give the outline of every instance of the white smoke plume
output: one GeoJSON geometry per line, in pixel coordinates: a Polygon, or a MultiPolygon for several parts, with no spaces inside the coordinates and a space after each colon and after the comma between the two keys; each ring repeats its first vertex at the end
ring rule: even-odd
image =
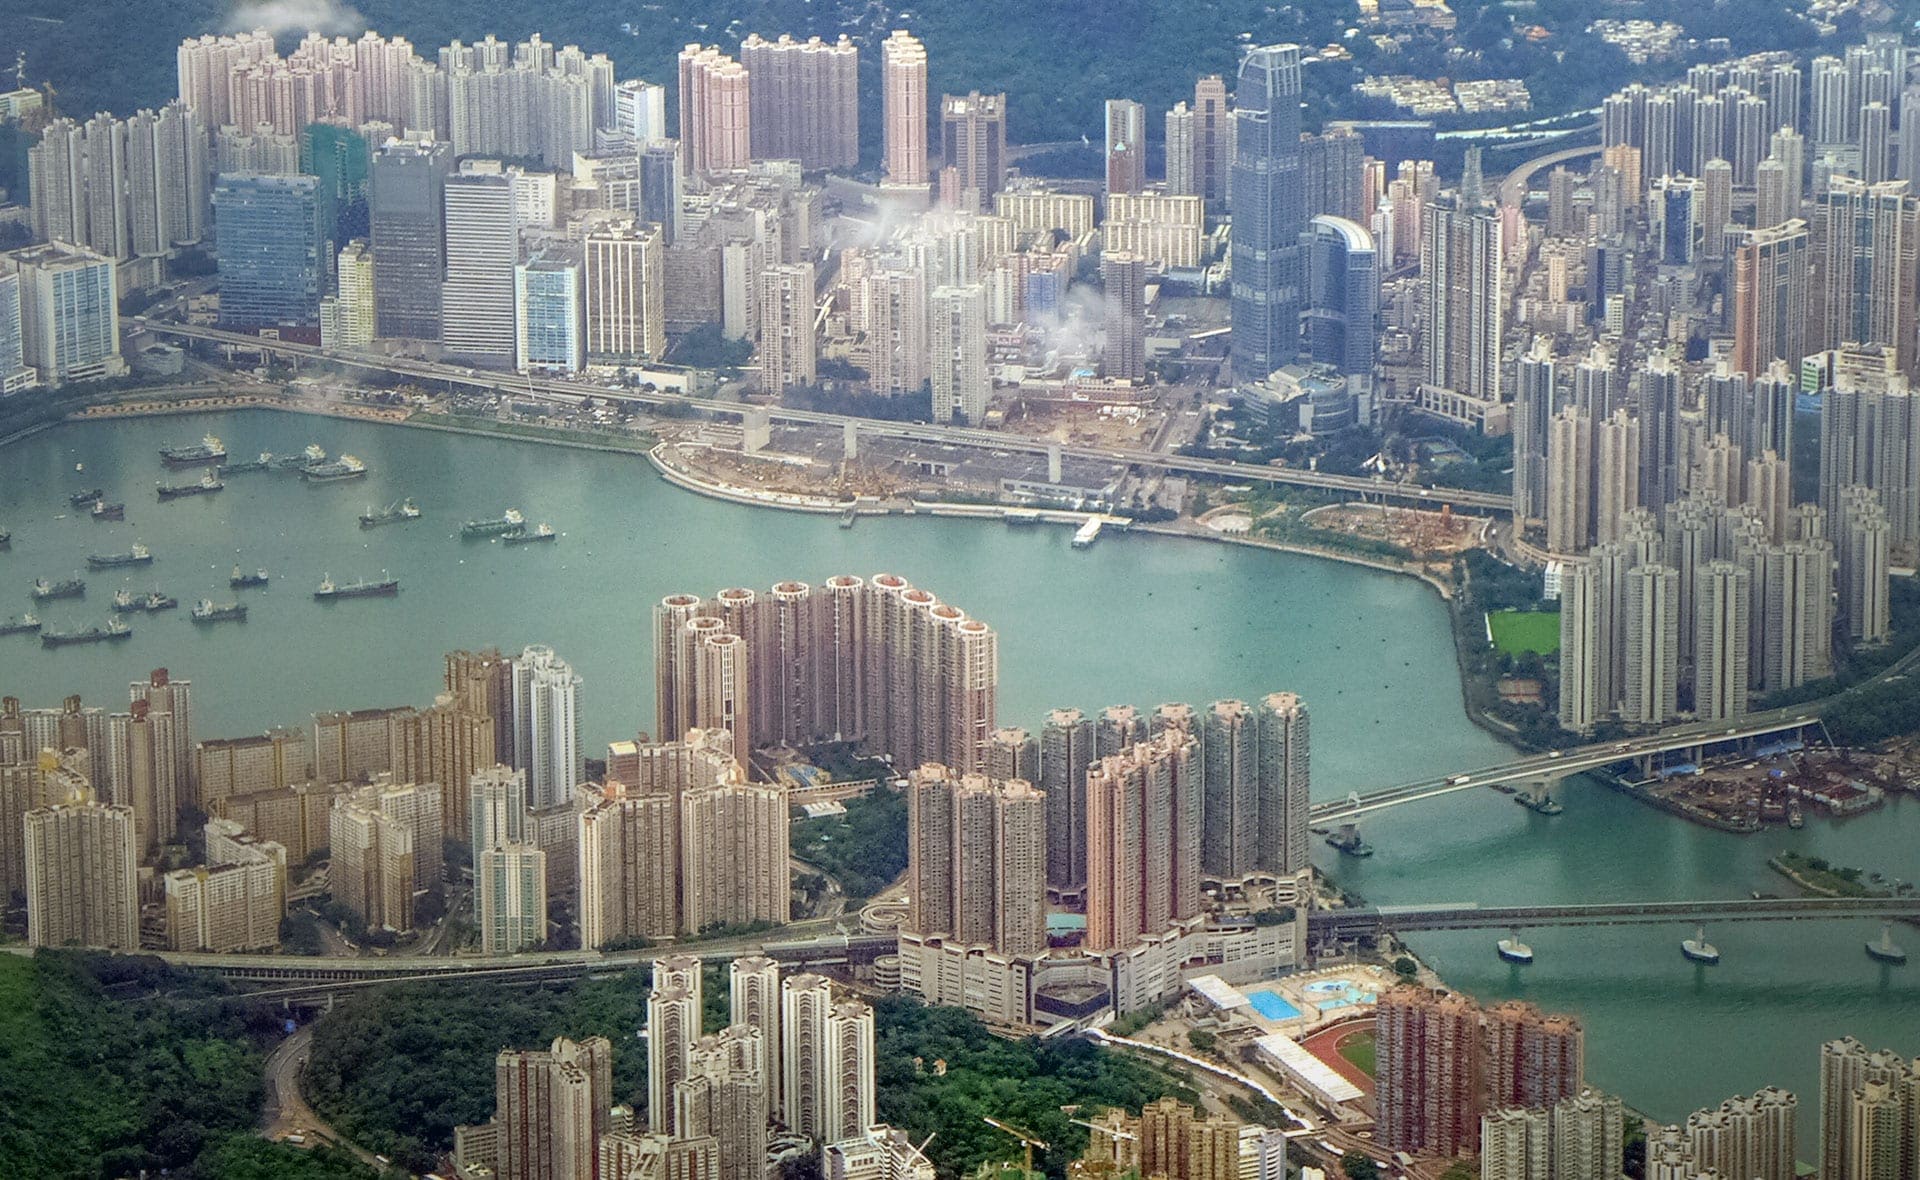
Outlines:
{"type": "Polygon", "coordinates": [[[238,32],[264,29],[277,35],[315,31],[331,35],[359,33],[366,28],[366,20],[358,10],[337,0],[244,0],[234,8],[227,21],[227,32],[238,32]]]}

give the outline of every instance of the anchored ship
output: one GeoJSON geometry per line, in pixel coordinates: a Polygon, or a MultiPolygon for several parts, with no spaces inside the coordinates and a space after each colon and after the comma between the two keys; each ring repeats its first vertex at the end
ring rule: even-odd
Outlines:
{"type": "Polygon", "coordinates": [[[179,604],[178,600],[157,590],[146,595],[137,597],[130,591],[123,589],[115,593],[112,600],[112,609],[118,612],[141,612],[150,613],[177,608],[179,604]]]}
{"type": "Polygon", "coordinates": [[[335,584],[329,575],[324,575],[323,580],[312,596],[319,600],[327,600],[396,595],[399,589],[398,579],[384,578],[377,582],[360,579],[344,586],[335,584]]]}
{"type": "Polygon", "coordinates": [[[21,616],[7,618],[4,622],[0,622],[0,636],[37,632],[41,629],[42,623],[35,615],[29,613],[21,616]]]}
{"type": "Polygon", "coordinates": [[[83,507],[101,499],[104,494],[103,489],[97,487],[70,494],[68,498],[70,506],[77,508],[83,507]]]}
{"type": "Polygon", "coordinates": [[[366,475],[368,470],[365,464],[352,455],[343,454],[337,460],[308,465],[301,472],[302,478],[312,482],[335,482],[353,479],[366,475]]]}
{"type": "Polygon", "coordinates": [[[136,542],[128,552],[112,554],[93,554],[88,556],[87,562],[90,569],[97,570],[151,564],[154,560],[151,552],[143,545],[136,542]]]}
{"type": "Polygon", "coordinates": [[[208,471],[197,483],[182,485],[156,485],[159,499],[164,501],[181,497],[217,493],[224,489],[225,484],[217,478],[212,471],[208,471]]]}
{"type": "Polygon", "coordinates": [[[53,632],[43,631],[40,636],[42,645],[48,648],[130,638],[132,629],[119,618],[110,618],[104,627],[96,626],[73,632],[53,632]]]}
{"type": "Polygon", "coordinates": [[[484,538],[522,531],[525,527],[525,519],[521,512],[516,509],[509,509],[500,517],[487,520],[469,521],[462,526],[461,534],[463,538],[484,538]]]}
{"type": "Polygon", "coordinates": [[[531,531],[523,531],[506,534],[503,538],[503,543],[507,545],[521,545],[540,542],[550,542],[556,540],[557,534],[551,525],[543,522],[531,531]]]}
{"type": "Polygon", "coordinates": [[[310,444],[299,454],[277,456],[272,461],[274,466],[279,469],[298,470],[326,462],[328,453],[316,444],[310,444]]]}
{"type": "Polygon", "coordinates": [[[244,621],[247,616],[248,606],[237,602],[222,604],[216,604],[207,599],[201,599],[191,612],[191,617],[195,623],[211,623],[223,621],[244,621]]]}
{"type": "Polygon", "coordinates": [[[37,601],[84,597],[86,585],[82,579],[74,577],[51,582],[44,578],[37,579],[31,592],[33,599],[37,601]]]}
{"type": "Polygon", "coordinates": [[[236,463],[221,463],[217,469],[218,474],[223,477],[234,474],[266,471],[275,462],[272,452],[261,451],[255,459],[236,463]]]}
{"type": "Polygon", "coordinates": [[[236,589],[266,586],[269,582],[269,572],[264,568],[256,570],[250,573],[244,571],[237,563],[233,568],[229,581],[230,588],[236,589]]]}
{"type": "Polygon", "coordinates": [[[390,504],[386,508],[376,511],[370,508],[358,517],[361,528],[372,528],[395,522],[419,519],[421,511],[410,497],[390,504]]]}
{"type": "Polygon", "coordinates": [[[11,540],[11,534],[9,530],[0,529],[0,550],[6,549],[10,548],[11,540]]]}
{"type": "Polygon", "coordinates": [[[125,506],[123,502],[110,503],[101,498],[95,501],[90,511],[90,515],[97,521],[119,521],[125,519],[125,506]]]}
{"type": "Polygon", "coordinates": [[[210,434],[203,437],[199,444],[185,447],[163,447],[160,452],[163,461],[170,466],[185,466],[224,461],[227,456],[226,448],[219,438],[210,434]]]}

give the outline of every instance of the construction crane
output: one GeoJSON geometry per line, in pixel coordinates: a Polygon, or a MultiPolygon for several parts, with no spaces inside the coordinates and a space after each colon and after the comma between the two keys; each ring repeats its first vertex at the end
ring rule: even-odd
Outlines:
{"type": "Polygon", "coordinates": [[[1120,1129],[1110,1124],[1098,1123],[1078,1118],[1069,1118],[1071,1123],[1085,1127],[1113,1139],[1137,1140],[1138,1136],[1132,1132],[1120,1129]]]}
{"type": "Polygon", "coordinates": [[[983,1122],[1019,1141],[1024,1147],[1024,1176],[1029,1180],[1034,1175],[1033,1160],[1034,1148],[1048,1149],[1047,1143],[990,1116],[983,1116],[983,1122]]]}

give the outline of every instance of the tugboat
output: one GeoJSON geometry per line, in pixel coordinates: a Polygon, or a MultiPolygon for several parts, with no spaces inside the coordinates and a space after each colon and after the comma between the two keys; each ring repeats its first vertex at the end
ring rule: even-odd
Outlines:
{"type": "Polygon", "coordinates": [[[1892,942],[1890,936],[1890,923],[1884,923],[1879,941],[1870,941],[1865,944],[1866,953],[1872,958],[1878,961],[1896,965],[1904,964],[1907,960],[1907,953],[1900,947],[1892,942]]]}
{"type": "Polygon", "coordinates": [[[486,538],[511,533],[517,533],[525,529],[525,519],[521,512],[516,509],[509,509],[500,517],[488,520],[469,521],[462,526],[461,534],[464,539],[486,538]]]}
{"type": "Polygon", "coordinates": [[[68,500],[71,507],[77,508],[84,507],[102,498],[104,491],[98,487],[77,492],[69,495],[68,500]]]}
{"type": "Polygon", "coordinates": [[[104,627],[90,627],[80,631],[68,632],[42,632],[40,637],[43,647],[52,648],[69,645],[84,644],[129,638],[133,630],[124,622],[117,617],[109,619],[104,627]]]}
{"type": "Polygon", "coordinates": [[[1684,956],[1691,961],[1706,965],[1717,964],[1720,960],[1720,954],[1715,946],[1705,940],[1704,927],[1697,927],[1695,937],[1682,941],[1681,948],[1684,956]]]}
{"type": "Polygon", "coordinates": [[[135,543],[129,552],[113,554],[93,554],[88,556],[87,562],[90,569],[96,570],[152,564],[154,557],[143,544],[135,543]]]}
{"type": "Polygon", "coordinates": [[[40,620],[34,615],[29,613],[21,616],[7,618],[4,622],[0,622],[0,636],[38,632],[42,625],[40,620]]]}
{"type": "Polygon", "coordinates": [[[351,455],[343,454],[337,460],[308,465],[301,472],[302,478],[312,482],[338,482],[366,476],[368,469],[364,462],[351,455]]]}
{"type": "Polygon", "coordinates": [[[195,624],[204,624],[226,621],[244,621],[247,616],[248,606],[237,602],[222,604],[216,604],[207,599],[201,599],[192,611],[191,616],[195,624]]]}
{"type": "Polygon", "coordinates": [[[250,573],[244,571],[237,563],[233,568],[229,581],[230,588],[237,589],[268,586],[270,579],[267,569],[258,569],[250,573]]]}
{"type": "Polygon", "coordinates": [[[507,534],[502,538],[505,545],[522,545],[540,542],[550,542],[556,540],[557,534],[551,525],[543,522],[530,532],[524,531],[507,534]]]}
{"type": "Polygon", "coordinates": [[[399,583],[398,579],[384,578],[376,583],[361,579],[344,586],[336,585],[329,575],[324,575],[322,582],[314,592],[313,597],[322,601],[351,598],[392,596],[398,593],[399,583]]]}
{"type": "Polygon", "coordinates": [[[359,516],[359,523],[361,528],[373,528],[394,522],[415,520],[421,516],[421,511],[410,497],[403,500],[389,504],[386,508],[376,511],[370,508],[359,516]]]}
{"type": "Polygon", "coordinates": [[[45,601],[59,599],[84,597],[86,585],[78,576],[50,583],[46,578],[37,579],[32,588],[31,595],[35,601],[45,601]]]}
{"type": "Polygon", "coordinates": [[[274,468],[285,470],[300,470],[327,462],[327,452],[316,444],[310,444],[299,454],[277,456],[272,461],[274,468]]]}
{"type": "Polygon", "coordinates": [[[220,439],[210,434],[203,437],[198,445],[183,447],[163,447],[160,452],[163,461],[169,466],[187,466],[210,463],[221,463],[227,456],[227,451],[220,439]]]}
{"type": "Polygon", "coordinates": [[[125,519],[125,504],[121,502],[110,503],[101,498],[95,501],[90,511],[92,518],[97,521],[121,521],[125,519]]]}
{"type": "Polygon", "coordinates": [[[217,478],[212,471],[207,471],[197,483],[180,485],[156,484],[158,499],[165,501],[182,497],[218,493],[224,489],[225,484],[217,478]]]}
{"type": "Polygon", "coordinates": [[[271,452],[263,451],[253,460],[234,463],[223,463],[218,466],[217,473],[223,478],[230,475],[265,471],[272,465],[274,458],[271,452]]]}

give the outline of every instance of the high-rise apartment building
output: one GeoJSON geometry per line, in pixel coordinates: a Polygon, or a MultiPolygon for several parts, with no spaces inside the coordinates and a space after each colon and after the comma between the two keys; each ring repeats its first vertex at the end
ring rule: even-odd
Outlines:
{"type": "Polygon", "coordinates": [[[756,955],[733,960],[729,972],[729,1023],[735,1027],[751,1027],[759,1032],[770,1117],[784,1122],[782,1050],[783,1042],[781,1022],[782,1006],[781,977],[778,963],[769,957],[756,955]]]}
{"type": "Polygon", "coordinates": [[[639,79],[632,79],[617,83],[614,93],[615,112],[613,129],[629,136],[640,146],[671,137],[675,129],[669,126],[666,119],[666,92],[664,86],[639,79]]]}
{"type": "Polygon", "coordinates": [[[588,787],[579,820],[580,908],[583,945],[598,947],[617,940],[698,932],[708,925],[787,921],[789,914],[787,804],[784,788],[749,783],[733,757],[733,739],[721,731],[689,730],[683,741],[644,746],[621,742],[610,752],[608,782],[598,790],[588,787]]]}
{"type": "Polygon", "coordinates": [[[712,47],[690,44],[679,54],[679,136],[688,175],[704,178],[718,172],[746,167],[752,157],[751,101],[748,67],[712,47]]]}
{"type": "Polygon", "coordinates": [[[530,844],[500,844],[475,851],[475,880],[476,914],[480,928],[482,952],[486,954],[509,954],[543,945],[547,931],[546,853],[530,844]]]}
{"type": "Polygon", "coordinates": [[[1217,701],[1200,717],[1198,729],[1204,788],[1200,866],[1207,876],[1236,881],[1256,873],[1293,874],[1307,867],[1307,812],[1309,792],[1309,733],[1306,707],[1294,693],[1273,693],[1253,708],[1238,700],[1217,701]]]}
{"type": "Polygon", "coordinates": [[[1903,180],[1871,184],[1846,176],[1835,176],[1814,201],[1813,245],[1814,280],[1810,306],[1810,348],[1839,348],[1845,345],[1882,345],[1893,352],[1898,369],[1911,375],[1915,365],[1916,256],[1920,249],[1920,205],[1903,180]]]}
{"type": "Polygon", "coordinates": [[[1757,379],[1777,360],[1793,364],[1806,355],[1811,241],[1805,222],[1796,218],[1749,232],[1735,253],[1733,271],[1734,369],[1757,379]]]}
{"type": "Polygon", "coordinates": [[[1425,294],[1421,335],[1426,383],[1492,404],[1502,400],[1501,349],[1504,308],[1501,234],[1499,221],[1491,212],[1461,199],[1435,201],[1426,208],[1423,220],[1421,275],[1425,294]]]}
{"type": "MultiPolygon", "coordinates": [[[[81,771],[68,767],[66,793],[48,804],[24,812],[24,872],[27,903],[27,942],[34,947],[79,946],[134,951],[140,947],[135,822],[131,807],[97,802],[81,771]]],[[[64,769],[42,756],[43,772],[64,769]]]]}
{"type": "Polygon", "coordinates": [[[904,30],[894,30],[882,44],[883,176],[886,184],[902,186],[925,186],[928,182],[928,130],[930,119],[927,96],[927,55],[922,43],[904,30]]]}
{"type": "Polygon", "coordinates": [[[907,926],[921,937],[937,937],[1010,955],[1032,955],[1045,950],[1045,795],[1021,779],[994,781],[980,775],[954,776],[944,767],[929,763],[909,775],[909,870],[912,904],[907,926]]]}
{"type": "Polygon", "coordinates": [[[1385,1149],[1450,1156],[1478,1149],[1481,1111],[1480,1068],[1484,1052],[1479,1009],[1469,997],[1402,985],[1380,996],[1376,1012],[1376,1139],[1385,1149]]]}
{"type": "Polygon", "coordinates": [[[874,1124],[874,1030],[872,1009],[859,1001],[837,1001],[826,978],[812,974],[791,975],[782,983],[783,1089],[788,1129],[828,1143],[854,1137],[874,1124]]]}
{"type": "Polygon", "coordinates": [[[580,745],[579,695],[582,680],[550,647],[530,646],[513,660],[511,678],[516,766],[528,772],[528,794],[531,808],[539,809],[570,804],[583,776],[583,755],[580,745]]]}
{"type": "Polygon", "coordinates": [[[601,1175],[597,1163],[601,1137],[610,1130],[612,1099],[612,1046],[605,1037],[591,1037],[577,1043],[561,1036],[546,1050],[501,1050],[496,1060],[496,1109],[491,1130],[497,1138],[495,1175],[502,1180],[594,1180],[601,1175]]]}
{"type": "Polygon", "coordinates": [[[1693,649],[1695,713],[1701,721],[1730,720],[1747,712],[1751,674],[1749,663],[1752,599],[1751,573],[1733,561],[1712,561],[1695,575],[1696,587],[1692,624],[1695,634],[1693,649]]]}
{"type": "Polygon", "coordinates": [[[834,44],[814,37],[803,43],[783,34],[774,42],[752,33],[741,45],[740,60],[750,79],[750,140],[753,159],[796,159],[806,171],[849,168],[858,163],[858,49],[843,33],[834,44]]]}
{"type": "Polygon", "coordinates": [[[1850,1036],[1822,1044],[1820,1062],[1820,1155],[1822,1180],[1877,1180],[1890,1173],[1896,1175],[1905,1159],[1898,1148],[1888,1151],[1889,1139],[1897,1141],[1899,1124],[1885,1109],[1898,1091],[1913,1092],[1916,1069],[1913,1063],[1890,1050],[1873,1051],[1850,1036]],[[1886,1168],[1890,1156],[1894,1167],[1886,1168]]]}
{"type": "Polygon", "coordinates": [[[1169,109],[1164,118],[1165,187],[1168,194],[1202,196],[1196,165],[1196,122],[1194,110],[1183,99],[1169,109]]]}
{"type": "Polygon", "coordinates": [[[935,421],[942,422],[962,421],[972,425],[983,422],[992,390],[987,361],[987,316],[985,287],[977,283],[960,286],[937,286],[928,297],[928,341],[931,358],[931,383],[935,421]]]}
{"type": "Polygon", "coordinates": [[[943,203],[958,210],[977,212],[992,207],[994,196],[1005,187],[1008,168],[1007,141],[1007,99],[1004,93],[984,95],[976,91],[964,96],[942,95],[941,103],[940,189],[943,203]]]}
{"type": "Polygon", "coordinates": [[[438,784],[395,784],[389,778],[334,798],[329,824],[329,842],[333,855],[330,882],[334,898],[354,911],[370,929],[386,928],[402,933],[413,928],[415,892],[440,886],[444,824],[438,784]]]}
{"type": "Polygon", "coordinates": [[[1102,254],[1101,273],[1104,291],[1106,341],[1102,359],[1105,375],[1113,379],[1131,382],[1145,381],[1146,375],[1146,315],[1145,298],[1146,260],[1132,253],[1109,251],[1102,254]]]}
{"type": "Polygon", "coordinates": [[[1047,885],[1052,893],[1078,893],[1086,881],[1087,830],[1086,775],[1095,758],[1093,721],[1077,709],[1056,709],[1048,714],[1040,738],[1038,785],[1046,794],[1047,885]]]}
{"type": "Polygon", "coordinates": [[[1146,111],[1143,104],[1129,99],[1110,99],[1105,102],[1105,137],[1103,142],[1105,195],[1110,198],[1116,194],[1136,194],[1146,188],[1146,111]]]}
{"type": "Polygon", "coordinates": [[[449,143],[389,141],[373,159],[369,204],[369,237],[374,263],[376,330],[377,337],[439,341],[442,328],[442,285],[446,276],[445,189],[453,164],[453,149],[449,143]]]}
{"type": "Polygon", "coordinates": [[[307,176],[269,176],[241,173],[220,176],[213,190],[220,284],[220,323],[228,328],[313,328],[319,325],[320,299],[326,288],[327,271],[318,178],[307,176]]]}
{"type": "Polygon", "coordinates": [[[1152,739],[1137,741],[1094,763],[1087,771],[1087,948],[1095,950],[1123,949],[1199,913],[1200,898],[1203,798],[1199,743],[1192,733],[1170,728],[1152,739]]]}
{"type": "Polygon", "coordinates": [[[1624,1137],[1623,1113],[1620,1099],[1588,1090],[1541,1109],[1514,1107],[1492,1110],[1481,1117],[1481,1180],[1616,1180],[1624,1137]]]}
{"type": "Polygon", "coordinates": [[[1297,354],[1304,277],[1298,242],[1307,220],[1301,171],[1299,98],[1301,91],[1299,46],[1279,45],[1250,50],[1241,63],[1233,117],[1233,156],[1228,193],[1234,219],[1231,353],[1236,378],[1255,381],[1292,362],[1297,354]]]}
{"type": "Polygon", "coordinates": [[[166,873],[163,882],[169,944],[173,950],[217,952],[272,949],[278,945],[280,925],[285,915],[287,850],[276,842],[259,840],[245,833],[236,821],[214,818],[205,825],[206,865],[166,873]]]}
{"type": "Polygon", "coordinates": [[[761,382],[764,392],[777,393],[793,386],[811,386],[816,378],[815,289],[814,266],[809,262],[770,266],[761,277],[760,342],[761,382]]]}
{"type": "Polygon", "coordinates": [[[335,294],[324,297],[320,305],[321,345],[327,349],[361,349],[370,346],[376,333],[375,270],[373,257],[366,239],[351,240],[339,250],[335,267],[335,294]]]}
{"type": "Polygon", "coordinates": [[[695,1042],[690,1052],[686,1076],[674,1087],[674,1132],[681,1141],[710,1138],[716,1142],[716,1180],[760,1180],[765,1176],[768,1134],[768,1073],[762,1032],[756,1027],[735,1025],[695,1042]]]}

